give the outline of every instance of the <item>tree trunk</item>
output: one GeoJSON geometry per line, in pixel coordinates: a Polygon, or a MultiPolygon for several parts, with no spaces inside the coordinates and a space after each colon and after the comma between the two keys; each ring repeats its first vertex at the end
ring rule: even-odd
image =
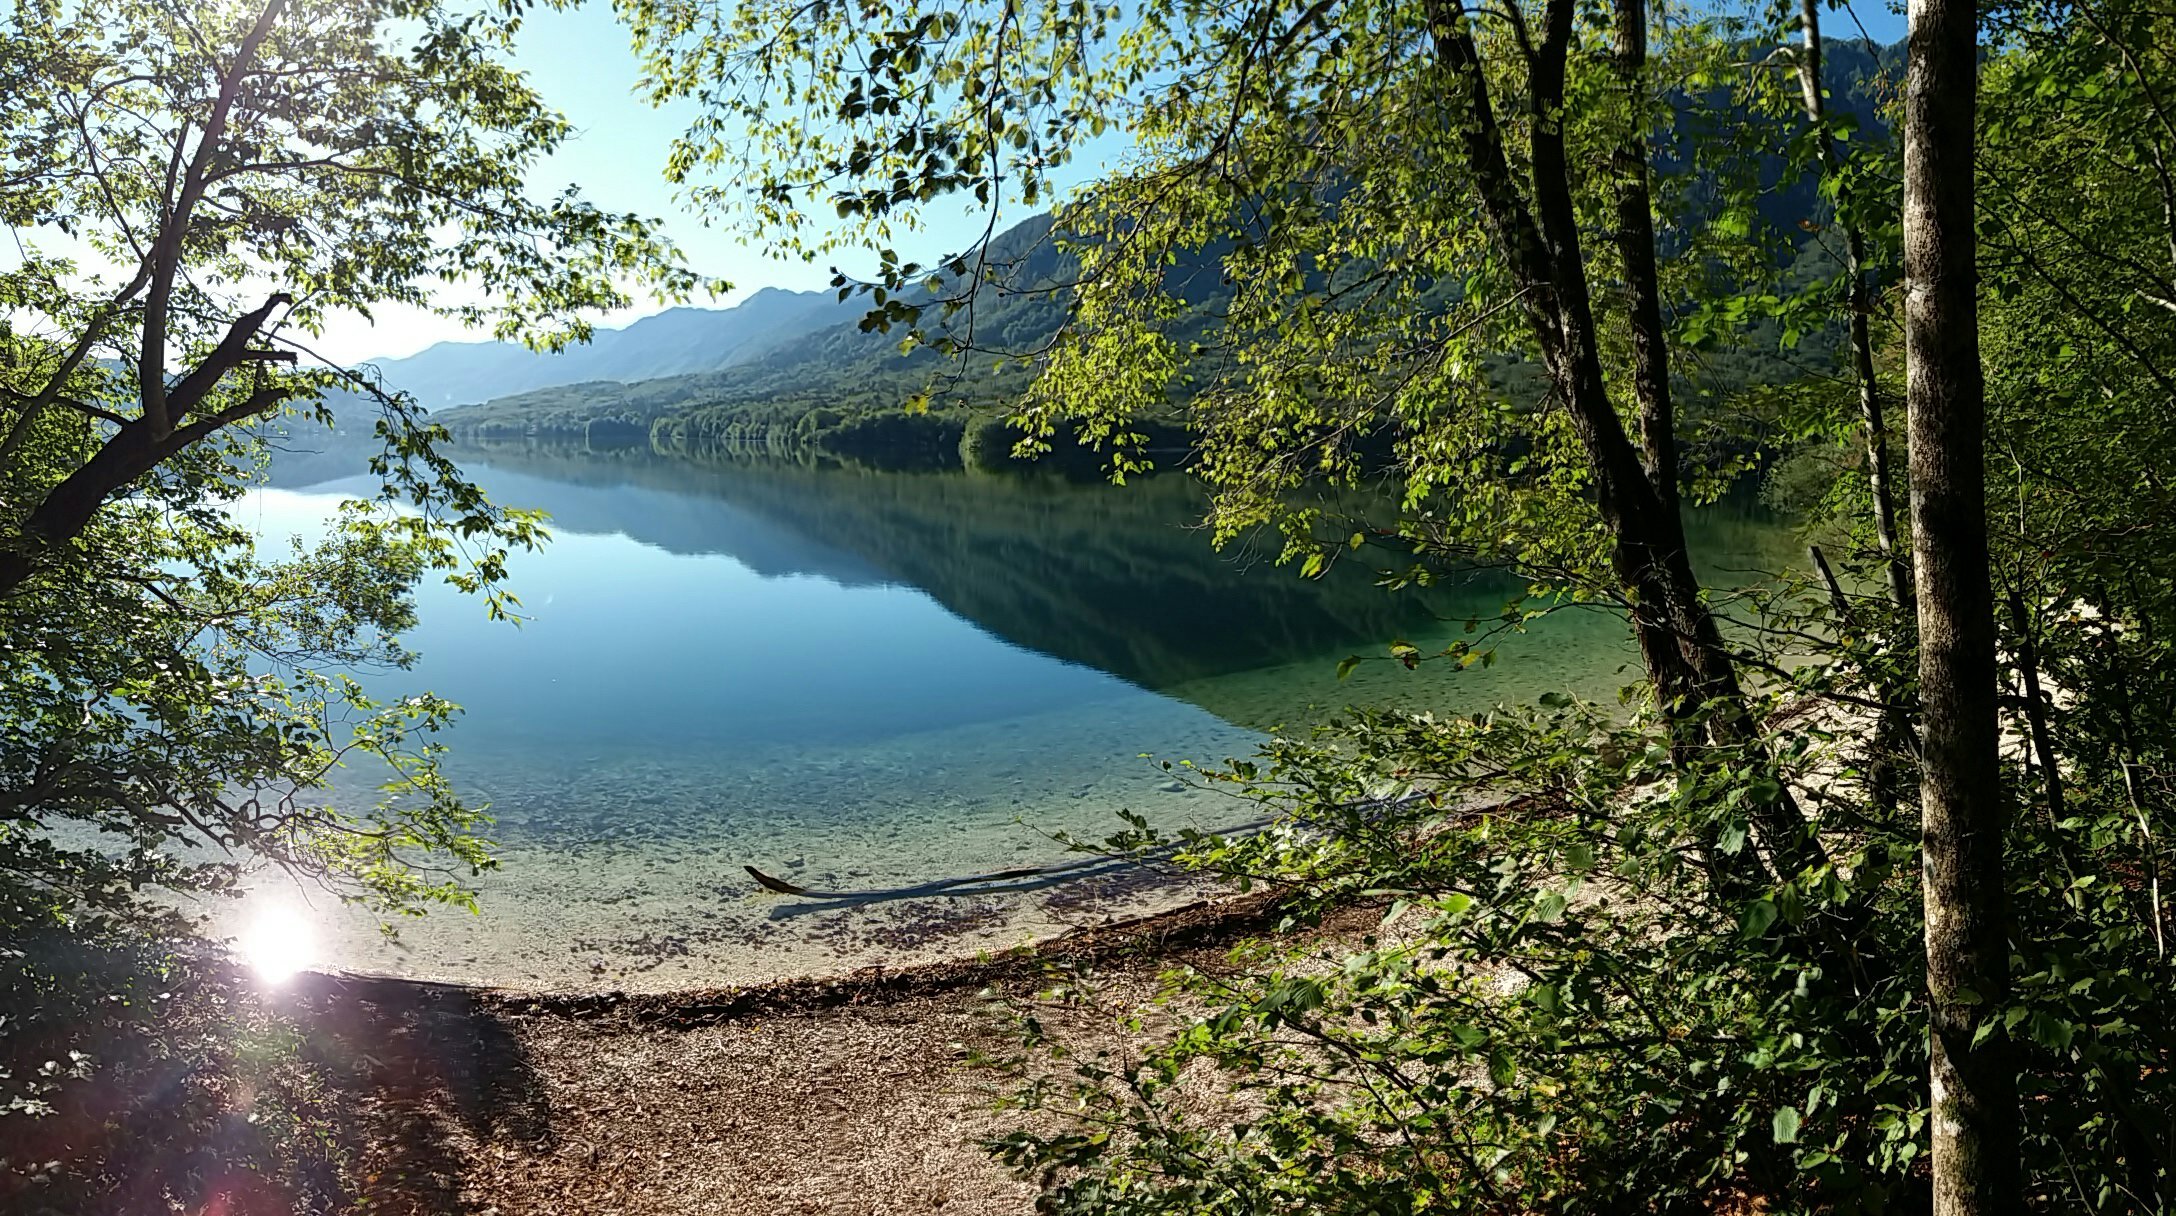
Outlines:
{"type": "MultiPolygon", "coordinates": [[[[1866,243],[1863,231],[1849,212],[1849,200],[1839,198],[1845,242],[1850,351],[1857,393],[1876,541],[1885,575],[1888,598],[1900,619],[1912,613],[1911,581],[1898,537],[1885,408],[1876,378],[1871,327],[1873,289],[1866,270],[1866,243]]],[[[1840,176],[1842,155],[1827,129],[1820,0],[1801,0],[1802,46],[1798,65],[1803,104],[1815,132],[1824,173],[1840,176]]],[[[1868,765],[1868,792],[1875,806],[1886,815],[1903,801],[1898,761],[1909,728],[1895,690],[1885,684],[1876,691],[1886,708],[1881,712],[1868,765]]]]}
{"type": "Polygon", "coordinates": [[[1627,312],[1632,334],[1634,394],[1638,405],[1643,460],[1655,492],[1669,510],[1677,509],[1678,472],[1666,331],[1660,307],[1646,133],[1647,14],[1645,0],[1616,0],[1614,14],[1615,65],[1630,121],[1629,129],[1613,155],[1617,218],[1616,241],[1623,264],[1627,312]]]}
{"type": "Polygon", "coordinates": [[[2007,599],[2013,630],[2016,635],[2016,659],[2022,687],[2023,710],[2028,726],[2034,755],[2038,758],[2050,819],[2060,822],[2066,815],[2064,786],[2047,714],[2049,702],[2041,685],[2035,631],[2021,594],[2013,588],[2007,599]]]}
{"type": "Polygon", "coordinates": [[[1935,1216],[1975,1216],[2022,1211],[2017,1154],[2017,1101],[2012,1060],[2001,1027],[1975,1046],[1979,1022],[2000,1015],[2008,992],[2008,947],[2002,840],[2006,816],[1998,751],[1997,668],[1986,524],[1983,446],[1984,394],[1977,339],[1974,213],[1976,9],[1968,0],[1911,0],[1906,89],[1903,216],[1912,523],[1916,570],[1922,706],[1922,838],[1930,1026],[1930,1162],[1935,1216]]]}
{"type": "MultiPolygon", "coordinates": [[[[1912,593],[1904,556],[1898,543],[1893,490],[1888,461],[1888,434],[1884,405],[1877,386],[1871,334],[1872,290],[1865,268],[1865,235],[1855,220],[1846,219],[1842,226],[1845,234],[1849,339],[1862,424],[1877,543],[1883,561],[1889,598],[1899,613],[1910,612],[1912,593]]],[[[1841,168],[1841,155],[1826,128],[1820,0],[1801,0],[1802,44],[1799,69],[1804,108],[1815,127],[1824,169],[1833,174],[1841,168]]]]}
{"type": "Polygon", "coordinates": [[[1864,267],[1865,240],[1856,224],[1847,226],[1846,243],[1849,284],[1850,333],[1877,541],[1885,571],[1889,599],[1900,614],[1911,613],[1913,597],[1910,574],[1897,535],[1893,488],[1889,465],[1888,426],[1875,372],[1870,331],[1872,292],[1864,267]]]}
{"type": "MultiPolygon", "coordinates": [[[[1704,721],[1716,742],[1738,745],[1757,738],[1747,718],[1733,659],[1700,594],[1677,511],[1675,461],[1659,467],[1633,444],[1611,401],[1603,369],[1560,115],[1575,17],[1575,0],[1550,0],[1544,11],[1542,37],[1530,57],[1530,201],[1512,175],[1467,12],[1446,0],[1430,0],[1428,11],[1435,53],[1464,95],[1461,139],[1493,242],[1518,281],[1519,299],[1558,395],[1589,458],[1599,513],[1612,538],[1612,569],[1631,606],[1631,624],[1663,710],[1675,720],[1697,720],[1698,710],[1721,701],[1704,721]]],[[[1752,808],[1749,817],[1776,870],[1788,878],[1825,860],[1825,852],[1788,792],[1752,808]]],[[[1658,339],[1641,358],[1647,391],[1667,390],[1667,352],[1658,339]]],[[[1646,254],[1628,289],[1640,296],[1657,297],[1650,229],[1646,254]]],[[[1734,863],[1763,881],[1757,860],[1745,856],[1734,863]]]]}

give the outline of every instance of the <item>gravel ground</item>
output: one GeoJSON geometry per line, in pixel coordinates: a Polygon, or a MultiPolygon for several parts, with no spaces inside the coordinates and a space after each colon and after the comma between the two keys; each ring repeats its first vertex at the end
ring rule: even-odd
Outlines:
{"type": "Polygon", "coordinates": [[[553,1114],[550,1144],[486,1143],[465,1190],[473,1208],[500,1212],[751,1213],[1026,1212],[1032,1207],[1033,1188],[1010,1178],[973,1143],[996,1127],[990,1103],[995,1079],[962,1065],[967,1044],[990,1041],[994,1024],[972,991],[681,1029],[611,1024],[545,1015],[518,1030],[553,1114]]]}
{"type": "MultiPolygon", "coordinates": [[[[370,1209],[400,1212],[707,1214],[1027,1213],[1036,1187],[1011,1176],[974,1143],[1001,1127],[993,1101],[1006,1079],[969,1061],[974,1050],[1004,1051],[1005,1026],[996,1001],[1030,996],[1055,967],[1092,967],[1119,1002],[1148,1000],[1158,971],[1176,961],[1215,968],[1233,941],[1264,928],[1275,905],[1260,896],[1234,903],[1196,904],[1144,920],[1078,932],[1029,953],[761,987],[649,996],[527,996],[358,979],[327,978],[304,999],[334,1008],[373,1008],[380,1042],[402,1042],[434,1064],[402,1071],[403,1084],[364,1097],[359,1117],[397,1132],[378,1136],[370,1209]]],[[[1380,912],[1356,908],[1325,929],[1335,934],[1374,924],[1380,912]]]]}

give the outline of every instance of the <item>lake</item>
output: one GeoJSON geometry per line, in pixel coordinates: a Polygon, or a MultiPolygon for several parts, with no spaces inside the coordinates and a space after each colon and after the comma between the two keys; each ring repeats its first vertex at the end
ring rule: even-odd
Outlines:
{"type": "MultiPolygon", "coordinates": [[[[385,942],[370,920],[271,876],[218,919],[263,951],[325,965],[534,988],[651,990],[766,979],[1003,947],[1148,906],[1171,892],[1051,892],[822,911],[756,889],[745,863],[809,886],[884,887],[1040,862],[1062,855],[1052,832],[1107,836],[1127,809],[1163,825],[1217,828],[1252,817],[1248,805],[1175,782],[1157,761],[1216,763],[1358,701],[1468,712],[1561,689],[1607,696],[1636,659],[1621,622],[1599,611],[1560,612],[1502,643],[1493,667],[1367,662],[1341,682],[1335,670],[1346,655],[1382,656],[1394,638],[1440,647],[1517,590],[1499,574],[1474,573],[1421,592],[1390,593],[1359,555],[1312,581],[1245,544],[1217,553],[1197,525],[1204,500],[1192,482],[1173,474],[1118,487],[1046,477],[878,472],[784,464],[701,465],[638,455],[519,450],[470,453],[465,465],[497,502],[549,511],[555,540],[511,569],[527,618],[519,627],[486,620],[480,603],[433,584],[420,592],[415,669],[367,678],[382,695],[429,688],[463,705],[446,769],[467,797],[490,803],[504,868],[483,880],[483,914],[435,913],[385,942]]],[[[1696,516],[1697,545],[1709,569],[1773,568],[1789,558],[1790,531],[1756,510],[1715,508],[1696,516]]],[[[270,539],[310,532],[362,479],[256,491],[237,511],[270,539]]],[[[371,782],[359,773],[337,797],[367,799],[371,782]]]]}

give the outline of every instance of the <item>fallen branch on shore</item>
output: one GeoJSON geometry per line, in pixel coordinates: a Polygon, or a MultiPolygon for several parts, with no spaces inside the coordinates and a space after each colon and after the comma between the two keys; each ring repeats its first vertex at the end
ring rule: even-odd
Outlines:
{"type": "MultiPolygon", "coordinates": [[[[1246,837],[1277,823],[1280,817],[1270,816],[1207,833],[1198,833],[1126,854],[1101,854],[1078,860],[1042,866],[1014,868],[893,888],[854,890],[808,889],[745,864],[744,868],[761,887],[772,892],[822,903],[822,907],[785,911],[775,915],[794,915],[844,906],[918,898],[966,897],[1031,891],[1142,866],[1167,863],[1181,850],[1203,839],[1246,837]]],[[[1429,795],[1416,791],[1394,798],[1382,798],[1358,805],[1364,811],[1380,812],[1429,795]]]]}
{"type": "Polygon", "coordinates": [[[974,896],[1031,891],[1142,866],[1167,862],[1181,849],[1207,836],[1228,837],[1251,835],[1276,821],[1274,816],[1120,855],[1101,855],[1043,866],[1015,868],[894,888],[855,890],[824,890],[802,887],[748,865],[743,867],[765,890],[835,906],[917,898],[974,896]]]}

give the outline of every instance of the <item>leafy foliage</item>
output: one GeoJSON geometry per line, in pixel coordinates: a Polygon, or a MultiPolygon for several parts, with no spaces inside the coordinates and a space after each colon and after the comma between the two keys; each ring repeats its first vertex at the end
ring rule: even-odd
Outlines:
{"type": "Polygon", "coordinates": [[[657,273],[666,291],[693,285],[643,220],[601,214],[570,195],[540,205],[528,199],[523,174],[569,131],[503,60],[514,21],[408,3],[298,8],[272,3],[213,9],[146,3],[111,11],[24,7],[8,30],[8,63],[56,69],[8,96],[8,207],[26,239],[26,256],[0,280],[8,302],[4,463],[7,649],[4,803],[9,834],[79,859],[65,897],[84,897],[120,882],[167,884],[195,871],[160,852],[185,837],[267,853],[310,871],[349,877],[389,907],[455,886],[419,883],[398,860],[402,848],[453,849],[465,864],[484,860],[467,840],[475,821],[438,779],[426,739],[452,709],[433,697],[375,706],[343,670],[408,661],[396,639],[413,618],[407,588],[433,569],[505,612],[504,554],[541,540],[536,518],[490,505],[437,448],[445,437],[409,400],[379,392],[381,505],[354,505],[328,537],[285,558],[259,556],[252,533],[227,514],[262,455],[256,428],[286,406],[327,416],[325,393],[375,387],[338,367],[277,368],[333,313],[412,303],[549,344],[581,334],[580,310],[624,302],[613,276],[657,273]],[[384,761],[400,794],[361,825],[294,799],[352,753],[384,761]],[[64,820],[128,842],[118,857],[52,843],[64,820]],[[469,303],[442,285],[465,281],[483,290],[469,303]]]}
{"type": "MultiPolygon", "coordinates": [[[[1279,809],[1279,828],[1246,839],[1196,841],[1193,861],[1242,882],[1295,885],[1295,919],[1352,899],[1389,901],[1380,930],[1348,952],[1259,945],[1228,969],[1168,975],[1166,993],[1184,1029],[1133,1057],[1080,1051],[1024,1021],[1032,1078],[1017,1101],[1061,1116],[1057,1131],[1016,1131],[996,1146],[1006,1159],[1047,1179],[1047,1211],[1671,1210],[1760,1193],[1775,1210],[1879,1210],[1910,1202],[1923,1142],[1925,1047],[1919,992],[1915,821],[1906,813],[1831,835],[1841,864],[1735,901],[1719,897],[1692,843],[1717,826],[1726,849],[1748,848],[1748,791],[1774,777],[1826,786],[1839,811],[1865,806],[1847,763],[1855,734],[1832,717],[1797,715],[1773,753],[1707,756],[1694,772],[1670,760],[1667,730],[1552,694],[1540,707],[1465,719],[1365,712],[1206,777],[1279,809]],[[1818,926],[1852,925],[1855,963],[1843,975],[1815,944],[1818,926]],[[1245,1114],[1235,1123],[1213,1091],[1229,1092],[1245,1114]]],[[[2015,1001],[1985,1017],[2020,1034],[2036,1193],[2054,1207],[2124,1205],[2117,1190],[2150,1197],[2168,1185],[2157,1158],[2173,1096],[2161,1078],[2170,973],[2121,876],[2133,855],[2111,824],[2024,817],[2012,839],[2022,978],[2015,1001]],[[2100,1179],[2106,1191],[2078,1194],[2078,1179],[2100,1179]],[[2072,867],[2052,876],[2042,864],[2057,854],[2072,867]]],[[[1055,999],[1093,1006],[1094,985],[1079,982],[1055,999]]]]}
{"type": "MultiPolygon", "coordinates": [[[[436,573],[504,616],[516,606],[502,586],[507,555],[543,541],[538,518],[491,504],[440,449],[448,436],[411,401],[309,355],[308,340],[336,315],[413,305],[546,346],[584,335],[583,310],[624,304],[630,278],[679,295],[697,286],[647,220],[599,212],[572,193],[537,202],[525,179],[570,130],[507,61],[518,10],[454,12],[419,0],[79,6],[21,0],[0,29],[0,199],[20,251],[0,276],[0,770],[0,910],[11,951],[4,1017],[51,1021],[111,999],[143,1007],[160,983],[171,927],[136,928],[143,894],[227,892],[248,864],[274,863],[388,914],[471,901],[467,882],[492,863],[481,809],[465,804],[440,774],[434,737],[456,707],[427,693],[379,703],[350,674],[363,666],[404,667],[415,581],[436,573]],[[375,402],[377,495],[349,506],[324,536],[281,553],[235,517],[283,411],[331,420],[333,400],[375,402]],[[343,802],[325,789],[340,768],[383,788],[343,802]]],[[[11,1030],[4,1064],[11,1121],[52,1105],[52,1085],[111,1063],[88,1057],[55,1078],[21,1055],[52,1044],[11,1030]]],[[[10,1133],[9,1172],[46,1168],[15,1157],[10,1133]]]]}
{"type": "MultiPolygon", "coordinates": [[[[1907,808],[1919,661],[1907,587],[1889,595],[1878,490],[1859,463],[1884,450],[1874,405],[1894,394],[1895,151],[1873,120],[1897,94],[1871,50],[1855,74],[1813,75],[1796,14],[1647,13],[1643,5],[1186,4],[1131,10],[1080,4],[715,6],[648,0],[630,6],[659,93],[701,104],[673,172],[740,176],[696,193],[789,252],[880,242],[937,197],[1039,198],[1096,133],[1122,127],[1133,154],[1058,212],[1062,249],[1079,263],[1062,328],[1028,354],[1036,376],[1018,420],[1035,441],[1074,431],[1123,477],[1148,466],[1139,421],[1185,412],[1222,536],[1277,525],[1304,572],[1379,541],[1400,584],[1480,559],[1518,570],[1531,604],[1606,602],[1630,617],[1653,681],[1618,712],[1558,701],[1463,721],[1376,712],[1207,776],[1279,810],[1278,828],[1241,840],[1192,842],[1204,868],[1299,890],[1301,914],[1355,898],[1395,899],[1386,929],[1358,950],[1299,960],[1266,946],[1225,973],[1171,977],[1180,1028],[1133,1058],[1086,1058],[1030,1018],[1022,1100],[1042,1113],[998,1151],[1045,1182],[1049,1211],[1693,1210],[1744,1199],[1772,1210],[1895,1210],[1924,1202],[1928,999],[1918,822],[1907,808]],[[1686,588],[1676,504],[1718,492],[1766,453],[1791,456],[1836,566],[1733,606],[1686,588]],[[1342,519],[1297,489],[1369,481],[1385,449],[1404,499],[1388,518],[1342,519]],[[1783,375],[1729,374],[1745,351],[1797,368],[1783,375]],[[835,206],[845,231],[810,228],[814,204],[835,206]],[[1529,370],[1523,386],[1486,373],[1509,359],[1529,370]]],[[[2148,10],[2025,6],[1989,18],[2001,37],[1987,65],[1990,193],[1988,350],[2015,500],[1992,518],[2017,596],[2003,623],[2014,732],[2002,779],[2022,807],[2006,839],[2013,991],[1981,995],[1973,1048],[2014,1062],[2024,1102],[2023,1171],[2037,1205],[2158,1211],[2170,1202],[2168,964],[2159,927],[2169,808],[2139,713],[2167,632],[2161,578],[2117,574],[2161,569],[2159,454],[2170,384],[2156,359],[2169,280],[2169,123],[2155,90],[2166,17],[2148,10]],[[2117,533],[2122,499],[2142,499],[2145,525],[2117,533]]],[[[952,337],[993,272],[974,248],[930,267],[886,257],[870,322],[952,337]]],[[[1403,661],[1485,662],[1485,646],[1462,643],[1403,661]]]]}

